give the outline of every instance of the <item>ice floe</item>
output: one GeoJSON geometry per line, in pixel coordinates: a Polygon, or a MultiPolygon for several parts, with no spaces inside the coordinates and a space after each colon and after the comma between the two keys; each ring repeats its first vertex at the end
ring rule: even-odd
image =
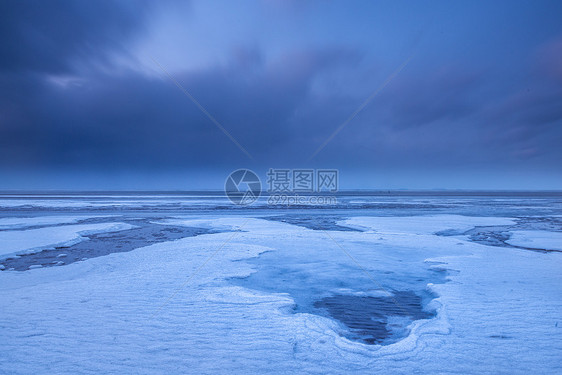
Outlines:
{"type": "Polygon", "coordinates": [[[8,217],[0,218],[0,230],[20,229],[30,227],[53,225],[69,224],[73,224],[86,219],[105,217],[110,217],[108,216],[59,216],[53,215],[51,216],[25,217],[8,217]]]}
{"type": "Polygon", "coordinates": [[[62,225],[62,226],[23,230],[0,231],[0,258],[4,258],[8,256],[23,253],[28,253],[41,250],[48,247],[67,246],[74,244],[85,239],[83,236],[96,233],[121,231],[135,227],[126,223],[100,223],[97,224],[62,225]]]}
{"type": "Polygon", "coordinates": [[[555,250],[562,251],[562,232],[541,231],[531,230],[524,231],[512,231],[510,238],[506,242],[512,245],[521,247],[545,250],[555,250]]]}

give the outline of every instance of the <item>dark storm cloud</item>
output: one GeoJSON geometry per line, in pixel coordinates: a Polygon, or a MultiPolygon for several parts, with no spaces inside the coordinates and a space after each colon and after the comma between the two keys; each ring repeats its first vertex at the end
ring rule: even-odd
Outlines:
{"type": "MultiPolygon", "coordinates": [[[[20,75],[12,81],[5,80],[3,95],[22,99],[13,103],[14,110],[5,112],[11,117],[5,121],[4,131],[7,136],[0,140],[1,157],[15,163],[108,167],[129,166],[155,168],[162,165],[169,167],[207,165],[235,161],[246,162],[245,156],[168,80],[130,72],[124,76],[98,73],[82,77],[75,82],[61,85],[37,75],[20,75]]],[[[311,82],[315,75],[325,69],[357,60],[357,55],[353,50],[333,48],[315,51],[293,51],[268,64],[260,63],[258,51],[243,51],[237,48],[229,64],[212,67],[192,73],[179,74],[176,78],[241,142],[251,151],[266,158],[269,149],[277,144],[290,144],[293,133],[285,124],[295,109],[306,102],[311,82]]]]}
{"type": "Polygon", "coordinates": [[[122,49],[125,42],[141,30],[150,5],[147,1],[104,0],[88,1],[64,0],[26,0],[16,1],[2,0],[0,6],[0,71],[36,71],[48,73],[63,73],[73,69],[72,64],[78,60],[104,59],[109,51],[122,49]]]}
{"type": "Polygon", "coordinates": [[[361,170],[410,168],[447,174],[450,170],[477,168],[492,172],[508,167],[555,170],[562,160],[562,69],[562,29],[553,14],[558,5],[547,1],[534,8],[520,2],[506,9],[506,3],[453,6],[447,3],[418,8],[415,18],[403,4],[388,8],[371,2],[350,4],[317,2],[288,4],[275,2],[239,3],[196,2],[179,12],[176,7],[183,2],[129,1],[1,1],[0,6],[0,169],[59,170],[67,169],[148,171],[169,169],[255,167],[308,167],[306,160],[415,49],[414,58],[313,160],[311,165],[361,170]],[[157,59],[256,159],[251,162],[152,62],[146,63],[147,54],[157,59]]]}

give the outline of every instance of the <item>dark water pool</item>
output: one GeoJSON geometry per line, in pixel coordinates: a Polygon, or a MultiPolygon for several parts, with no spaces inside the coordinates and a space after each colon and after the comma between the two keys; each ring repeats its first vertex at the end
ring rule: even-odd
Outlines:
{"type": "MultiPolygon", "coordinates": [[[[126,252],[156,243],[170,241],[205,234],[215,233],[219,231],[200,228],[154,224],[152,219],[132,219],[120,218],[119,221],[137,226],[132,229],[115,232],[108,232],[83,236],[88,239],[67,247],[59,247],[47,249],[31,254],[26,254],[2,260],[0,262],[4,270],[26,271],[31,268],[67,265],[79,261],[119,252],[126,252]]],[[[94,222],[102,222],[98,219],[94,222]]]]}
{"type": "Polygon", "coordinates": [[[282,222],[304,227],[315,230],[325,230],[348,231],[360,231],[354,228],[338,225],[337,222],[343,219],[343,217],[328,215],[318,215],[314,216],[304,215],[283,215],[279,216],[275,216],[263,217],[263,219],[282,222]]]}
{"type": "Polygon", "coordinates": [[[335,295],[316,301],[314,307],[325,310],[331,317],[341,322],[348,330],[345,334],[348,338],[370,344],[389,344],[397,341],[406,334],[406,326],[415,320],[433,318],[436,312],[424,310],[424,298],[411,291],[395,291],[392,296],[378,297],[346,295],[335,295]]]}
{"type": "MultiPolygon", "coordinates": [[[[323,250],[308,251],[304,241],[302,249],[288,248],[281,248],[263,253],[258,257],[243,261],[253,265],[257,271],[247,277],[230,279],[230,283],[247,288],[272,293],[288,293],[296,303],[291,313],[305,313],[318,315],[335,320],[341,324],[340,335],[367,344],[388,345],[409,336],[408,326],[415,320],[432,318],[436,313],[427,309],[428,303],[436,297],[427,290],[427,283],[445,283],[447,276],[447,271],[428,264],[422,254],[408,251],[399,254],[397,249],[385,248],[383,244],[371,249],[370,245],[350,242],[351,252],[359,251],[358,247],[363,247],[363,255],[372,251],[372,256],[364,255],[363,259],[371,259],[361,269],[335,245],[323,250]]],[[[293,216],[288,219],[284,216],[274,219],[297,225],[304,225],[312,229],[320,229],[317,225],[328,225],[330,229],[323,227],[322,230],[334,230],[335,217],[326,217],[319,221],[317,217],[293,216]]]]}

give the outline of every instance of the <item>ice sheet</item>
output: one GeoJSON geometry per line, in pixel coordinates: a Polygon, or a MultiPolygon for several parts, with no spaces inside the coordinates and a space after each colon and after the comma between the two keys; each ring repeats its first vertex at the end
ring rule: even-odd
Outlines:
{"type": "Polygon", "coordinates": [[[344,225],[386,233],[434,234],[434,233],[447,230],[453,230],[461,233],[478,226],[511,225],[515,224],[514,219],[497,217],[474,217],[458,215],[430,215],[422,216],[402,217],[398,218],[394,217],[357,217],[351,218],[342,222],[344,225]]]}
{"type": "Polygon", "coordinates": [[[512,231],[510,238],[506,242],[512,245],[517,246],[536,249],[555,250],[562,251],[562,232],[536,231],[529,230],[527,231],[512,231]]]}
{"type": "Polygon", "coordinates": [[[108,216],[40,216],[36,217],[8,217],[0,218],[0,230],[17,229],[36,226],[40,226],[64,224],[71,224],[76,223],[79,221],[92,218],[106,217],[108,216]]]}
{"type": "Polygon", "coordinates": [[[84,239],[84,235],[103,232],[114,232],[133,228],[132,225],[124,223],[101,223],[99,224],[65,225],[61,226],[24,230],[0,231],[0,258],[4,258],[8,256],[24,252],[28,253],[43,249],[47,247],[53,247],[73,244],[84,239]]]}
{"type": "MultiPolygon", "coordinates": [[[[284,223],[241,217],[215,218],[206,223],[211,227],[241,229],[234,232],[203,235],[92,259],[63,267],[38,269],[22,272],[0,272],[0,287],[4,307],[0,313],[1,368],[8,373],[193,373],[201,374],[234,373],[386,374],[391,373],[507,373],[511,374],[560,373],[562,352],[560,274],[562,255],[486,246],[457,238],[433,235],[435,231],[491,224],[491,218],[435,217],[350,218],[350,222],[369,229],[365,232],[329,232],[317,231],[284,223]],[[449,283],[427,285],[440,296],[431,303],[438,313],[435,319],[414,321],[407,338],[391,345],[367,345],[340,336],[341,326],[334,320],[308,313],[291,313],[295,302],[289,293],[258,291],[234,285],[228,279],[250,275],[256,268],[250,261],[264,252],[281,252],[288,257],[310,254],[324,254],[334,267],[326,269],[313,262],[306,265],[311,271],[344,281],[359,270],[342,252],[338,243],[368,270],[384,269],[396,273],[397,279],[410,277],[407,272],[422,266],[449,269],[449,283]],[[340,261],[349,266],[344,272],[336,272],[340,261]]],[[[365,292],[373,288],[372,280],[365,279],[365,292]]],[[[185,225],[192,225],[194,219],[184,219],[185,225]]]]}

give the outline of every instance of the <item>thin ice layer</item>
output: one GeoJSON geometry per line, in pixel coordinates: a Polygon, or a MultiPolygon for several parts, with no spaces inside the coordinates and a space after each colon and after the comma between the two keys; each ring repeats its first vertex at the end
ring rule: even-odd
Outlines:
{"type": "Polygon", "coordinates": [[[525,231],[513,231],[510,236],[510,237],[506,242],[512,245],[528,248],[547,250],[555,250],[562,251],[562,232],[538,231],[529,230],[525,231]]]}
{"type": "Polygon", "coordinates": [[[47,247],[53,247],[73,244],[84,239],[84,235],[96,233],[121,231],[133,228],[132,225],[124,223],[102,223],[98,224],[66,225],[61,226],[24,230],[0,231],[0,257],[3,258],[25,252],[25,253],[38,251],[47,247]]]}

